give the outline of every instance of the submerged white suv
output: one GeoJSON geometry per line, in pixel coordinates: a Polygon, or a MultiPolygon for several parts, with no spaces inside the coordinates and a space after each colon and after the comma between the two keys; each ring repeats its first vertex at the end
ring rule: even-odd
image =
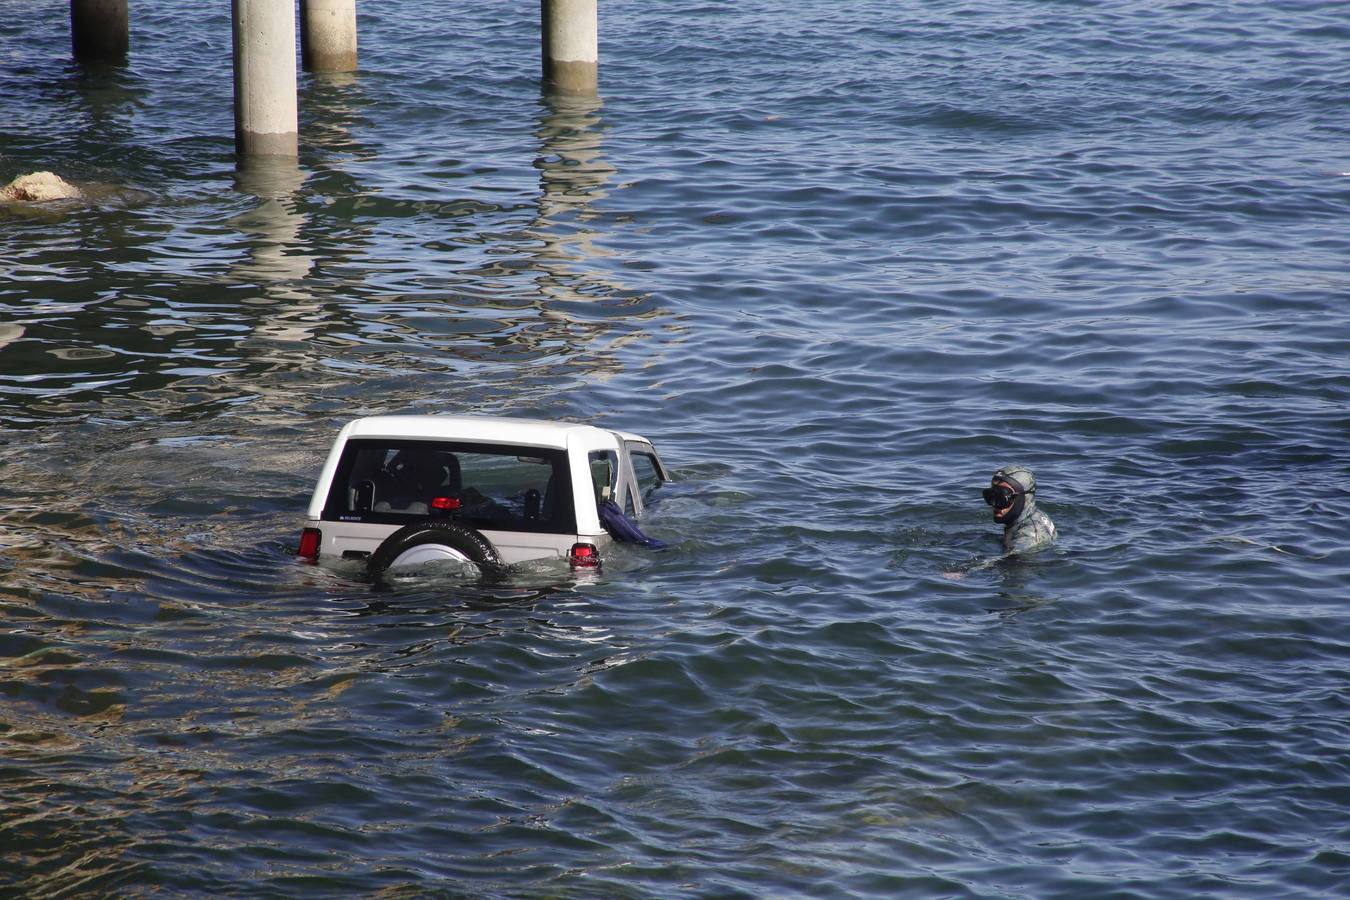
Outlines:
{"type": "Polygon", "coordinates": [[[579,424],[507,418],[427,415],[371,417],[351,421],[341,430],[322,470],[310,503],[298,553],[307,559],[364,559],[371,574],[443,560],[469,561],[488,572],[505,565],[537,559],[568,559],[574,568],[599,566],[601,550],[614,539],[601,521],[640,519],[648,493],[670,478],[651,443],[638,435],[579,424]]]}

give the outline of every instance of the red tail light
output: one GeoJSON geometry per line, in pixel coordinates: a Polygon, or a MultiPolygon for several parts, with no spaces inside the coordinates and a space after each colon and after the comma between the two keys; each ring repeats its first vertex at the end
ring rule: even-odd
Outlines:
{"type": "Polygon", "coordinates": [[[602,564],[598,550],[594,544],[578,542],[572,546],[569,553],[569,562],[572,568],[598,568],[602,564]]]}
{"type": "Polygon", "coordinates": [[[322,537],[321,530],[314,528],[304,528],[301,535],[297,555],[315,562],[318,558],[322,537]]]}
{"type": "Polygon", "coordinates": [[[445,512],[457,510],[461,507],[461,501],[459,497],[437,496],[430,501],[430,509],[445,512]]]}

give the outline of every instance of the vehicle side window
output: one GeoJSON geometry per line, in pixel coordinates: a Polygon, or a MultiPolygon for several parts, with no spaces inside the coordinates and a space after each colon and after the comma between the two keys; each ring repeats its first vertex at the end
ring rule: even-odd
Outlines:
{"type": "Polygon", "coordinates": [[[639,488],[644,496],[649,495],[651,491],[660,486],[663,481],[655,461],[648,453],[633,452],[630,457],[639,488]]]}
{"type": "Polygon", "coordinates": [[[589,458],[592,481],[595,492],[597,503],[609,499],[614,499],[617,493],[617,481],[619,473],[618,456],[615,451],[594,451],[589,454],[589,458]]]}

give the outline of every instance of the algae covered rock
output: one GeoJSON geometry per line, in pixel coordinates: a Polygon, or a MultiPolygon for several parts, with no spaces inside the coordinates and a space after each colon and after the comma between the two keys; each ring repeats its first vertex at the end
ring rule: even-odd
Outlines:
{"type": "Polygon", "coordinates": [[[0,200],[32,202],[44,202],[66,199],[80,199],[83,195],[80,190],[51,172],[40,171],[29,174],[18,176],[0,190],[0,200]]]}

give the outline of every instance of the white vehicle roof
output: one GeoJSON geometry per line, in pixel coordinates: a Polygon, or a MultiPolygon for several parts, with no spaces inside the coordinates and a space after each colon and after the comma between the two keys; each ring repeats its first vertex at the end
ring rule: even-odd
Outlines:
{"type": "Polygon", "coordinates": [[[570,446],[591,447],[613,446],[614,439],[646,441],[638,435],[610,431],[585,424],[503,417],[439,415],[371,416],[353,421],[345,426],[339,439],[364,438],[420,439],[466,441],[566,449],[570,446]]]}
{"type": "MultiPolygon", "coordinates": [[[[576,526],[575,539],[593,540],[609,537],[599,519],[589,455],[597,451],[618,453],[621,471],[633,479],[624,442],[633,441],[650,446],[650,442],[637,434],[608,430],[586,424],[504,417],[441,415],[395,415],[362,418],[348,422],[336,438],[325,462],[311,498],[307,516],[314,523],[320,523],[348,440],[399,441],[443,441],[448,443],[493,445],[561,451],[566,454],[576,526]]],[[[352,524],[350,528],[380,528],[379,524],[369,526],[352,524]]],[[[541,547],[537,540],[527,550],[538,551],[541,547]]]]}

